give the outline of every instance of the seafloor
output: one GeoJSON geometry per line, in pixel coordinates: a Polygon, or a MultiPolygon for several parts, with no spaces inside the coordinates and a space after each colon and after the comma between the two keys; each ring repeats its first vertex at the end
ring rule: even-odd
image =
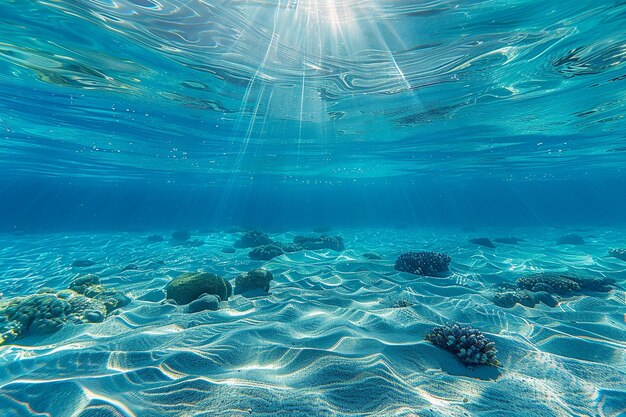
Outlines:
{"type": "MultiPolygon", "coordinates": [[[[147,233],[57,234],[0,235],[0,290],[3,302],[20,295],[32,294],[44,286],[63,290],[78,274],[97,274],[105,286],[124,291],[133,301],[99,324],[68,324],[52,335],[25,337],[0,346],[0,414],[4,417],[49,416],[102,417],[125,416],[352,416],[367,415],[472,416],[617,416],[626,414],[626,302],[625,298],[626,262],[606,255],[610,248],[626,247],[626,230],[591,229],[574,231],[585,239],[585,245],[555,245],[564,229],[513,229],[484,229],[468,232],[451,229],[343,229],[330,232],[344,237],[346,250],[337,252],[331,250],[301,251],[265,261],[250,261],[247,248],[224,254],[222,248],[232,246],[239,234],[221,232],[193,234],[205,244],[195,247],[172,245],[166,232],[164,242],[147,243],[147,233]],[[164,303],[162,290],[171,279],[187,271],[210,271],[228,279],[260,266],[274,273],[269,295],[254,297],[236,295],[220,303],[218,311],[187,312],[184,307],[164,303]],[[560,298],[557,307],[546,306],[503,308],[493,304],[493,286],[537,271],[562,271],[585,276],[615,278],[617,287],[610,292],[586,293],[560,298]],[[467,324],[481,330],[496,344],[500,366],[465,367],[450,353],[423,339],[432,327],[451,321],[467,324]],[[425,277],[394,271],[394,262],[401,251],[430,249],[452,256],[448,277],[425,277]],[[480,235],[492,238],[514,236],[525,239],[517,245],[497,244],[495,250],[467,242],[480,235]],[[75,260],[92,260],[96,265],[80,268],[71,266],[75,260]],[[368,260],[362,255],[374,251],[382,260],[368,260]],[[121,271],[131,263],[138,269],[121,271]]],[[[288,242],[301,231],[271,234],[272,239],[288,242]]]]}

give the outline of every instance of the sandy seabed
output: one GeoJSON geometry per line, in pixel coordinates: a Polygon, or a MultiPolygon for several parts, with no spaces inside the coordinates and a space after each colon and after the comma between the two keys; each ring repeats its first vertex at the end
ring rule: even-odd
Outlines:
{"type": "MultiPolygon", "coordinates": [[[[249,260],[247,248],[228,255],[220,250],[232,246],[238,235],[223,232],[194,234],[206,243],[197,247],[174,246],[168,241],[147,244],[148,233],[0,235],[0,289],[4,300],[36,292],[40,287],[66,288],[75,276],[90,273],[98,275],[104,285],[125,291],[134,301],[100,324],[66,325],[51,336],[28,337],[0,346],[0,414],[4,417],[49,416],[69,417],[160,416],[368,416],[626,416],[626,295],[626,262],[606,256],[609,248],[626,247],[626,230],[600,229],[577,231],[587,242],[580,246],[554,244],[566,231],[548,228],[463,232],[452,229],[344,229],[331,232],[344,236],[346,251],[303,251],[281,256],[265,262],[249,260]],[[274,273],[269,295],[249,298],[238,295],[220,303],[220,310],[189,314],[184,307],[164,304],[162,290],[171,278],[188,271],[209,271],[228,279],[260,266],[274,273]],[[567,297],[553,308],[547,306],[503,308],[492,303],[493,285],[541,271],[565,271],[585,276],[614,278],[618,287],[610,292],[567,297]],[[466,368],[450,353],[423,340],[426,333],[435,326],[452,321],[470,325],[483,331],[496,345],[501,366],[466,368]],[[394,271],[394,261],[402,251],[425,250],[448,253],[452,258],[448,277],[423,277],[394,271]],[[469,243],[469,237],[523,237],[519,245],[499,245],[493,250],[469,243]],[[82,269],[70,266],[75,259],[90,259],[96,264],[82,269]],[[368,260],[361,255],[375,251],[383,260],[368,260]],[[393,307],[400,300],[409,300],[409,307],[393,307]],[[127,264],[136,264],[137,270],[121,271],[127,264]]],[[[287,242],[304,231],[270,234],[273,239],[287,242]]]]}

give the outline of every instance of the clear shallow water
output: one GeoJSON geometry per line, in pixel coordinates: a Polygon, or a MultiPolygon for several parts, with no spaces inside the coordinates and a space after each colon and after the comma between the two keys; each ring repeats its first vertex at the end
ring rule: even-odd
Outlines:
{"type": "Polygon", "coordinates": [[[388,2],[372,0],[334,1],[329,0],[233,1],[170,0],[42,1],[4,1],[0,7],[2,30],[0,53],[1,163],[13,173],[64,176],[70,171],[73,176],[124,178],[173,178],[196,173],[205,183],[270,175],[274,181],[306,177],[327,180],[431,175],[457,177],[490,175],[510,179],[575,178],[586,175],[621,176],[624,158],[624,3],[619,1],[476,1],[388,2]]]}
{"type": "MultiPolygon", "coordinates": [[[[0,278],[6,296],[30,293],[43,287],[65,288],[77,273],[97,273],[105,283],[131,294],[134,302],[103,323],[67,327],[46,338],[28,338],[0,347],[0,406],[6,416],[67,415],[95,416],[266,415],[423,415],[434,416],[489,415],[622,415],[625,406],[623,381],[626,338],[623,321],[624,291],[573,297],[554,308],[545,307],[504,309],[491,303],[490,286],[535,271],[560,271],[618,278],[623,284],[626,262],[606,257],[606,247],[624,243],[624,230],[601,229],[582,233],[588,241],[584,247],[557,246],[553,243],[563,232],[535,228],[514,230],[516,236],[527,239],[519,245],[499,245],[495,250],[478,247],[467,242],[475,233],[441,229],[356,229],[338,230],[346,239],[347,251],[309,251],[283,256],[267,262],[249,260],[246,249],[225,255],[220,249],[233,244],[238,235],[225,233],[194,234],[207,243],[197,248],[174,247],[168,242],[147,244],[144,234],[121,233],[0,236],[0,278]],[[250,298],[235,296],[220,304],[220,311],[189,314],[181,307],[160,304],[153,294],[181,271],[206,270],[231,279],[237,274],[260,266],[270,269],[275,276],[269,296],[250,298]],[[497,342],[502,367],[467,369],[421,337],[431,327],[448,320],[477,324],[497,342]],[[418,246],[446,252],[453,257],[448,278],[418,277],[392,270],[395,257],[406,248],[418,246]],[[74,259],[91,259],[97,264],[81,269],[70,267],[74,259]],[[409,308],[391,308],[400,298],[415,303],[409,308]],[[362,254],[376,251],[383,259],[368,261],[362,254]],[[121,272],[130,262],[139,269],[121,272]],[[49,397],[57,393],[64,401],[49,397]]],[[[511,229],[484,229],[480,233],[490,236],[510,235],[511,229]]],[[[271,235],[274,240],[289,241],[299,231],[271,235]]]]}
{"type": "MultiPolygon", "coordinates": [[[[100,323],[68,324],[48,336],[29,334],[0,345],[0,416],[111,417],[283,415],[288,416],[516,416],[625,415],[626,360],[626,262],[607,255],[610,248],[626,248],[625,36],[626,2],[546,1],[219,0],[5,0],[0,7],[0,313],[12,301],[48,287],[60,292],[85,273],[97,274],[105,286],[127,293],[131,300],[100,323]],[[232,296],[216,310],[190,313],[186,307],[164,303],[163,287],[185,272],[210,271],[229,280],[260,266],[274,274],[269,294],[256,297],[232,296]],[[556,306],[503,308],[493,303],[498,287],[539,271],[616,280],[611,292],[588,292],[560,299],[556,306]],[[251,260],[247,248],[224,254],[246,228],[259,228],[284,243],[321,225],[345,239],[345,250],[304,250],[263,261],[251,260]],[[479,328],[496,344],[500,366],[466,367],[451,354],[424,339],[432,327],[453,321],[479,328]],[[450,274],[438,277],[415,276],[393,270],[398,254],[418,250],[439,251],[451,255],[450,274]],[[471,238],[516,236],[525,241],[490,249],[469,243],[471,238]],[[201,246],[175,246],[168,240],[171,231],[189,229],[201,246]],[[557,239],[568,232],[582,235],[585,245],[556,245],[557,239]],[[146,237],[156,232],[166,241],[149,244],[146,237]],[[75,260],[90,260],[92,267],[72,267],[75,260]],[[365,259],[366,252],[378,253],[380,260],[365,259]]],[[[1,313],[0,331],[7,326],[1,313]]]]}

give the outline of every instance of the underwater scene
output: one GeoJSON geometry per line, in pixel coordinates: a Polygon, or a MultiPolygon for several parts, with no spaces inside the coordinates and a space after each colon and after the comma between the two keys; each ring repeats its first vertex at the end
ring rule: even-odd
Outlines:
{"type": "Polygon", "coordinates": [[[421,416],[427,417],[626,416],[626,1],[620,0],[4,0],[0,2],[0,417],[421,416]]]}

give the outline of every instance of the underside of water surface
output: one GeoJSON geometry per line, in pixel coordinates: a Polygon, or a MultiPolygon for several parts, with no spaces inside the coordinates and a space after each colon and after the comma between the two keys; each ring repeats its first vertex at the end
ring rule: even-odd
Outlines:
{"type": "Polygon", "coordinates": [[[626,1],[454,0],[5,0],[0,2],[0,417],[419,416],[625,416],[626,410],[626,1]]]}

